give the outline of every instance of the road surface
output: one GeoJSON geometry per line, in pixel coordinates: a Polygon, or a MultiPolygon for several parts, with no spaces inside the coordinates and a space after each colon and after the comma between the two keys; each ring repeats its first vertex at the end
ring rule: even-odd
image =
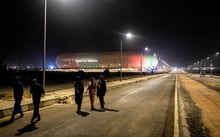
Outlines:
{"type": "MultiPolygon", "coordinates": [[[[160,137],[158,136],[171,137],[173,134],[173,111],[174,105],[173,101],[175,85],[175,74],[169,74],[161,77],[131,84],[113,89],[108,91],[105,98],[106,106],[105,112],[95,111],[90,111],[90,105],[88,96],[84,98],[82,108],[85,115],[84,116],[76,114],[76,106],[74,103],[66,104],[58,104],[40,109],[42,120],[38,122],[35,126],[29,124],[32,115],[32,111],[26,112],[24,117],[16,120],[12,123],[7,123],[7,118],[2,119],[5,125],[2,124],[0,131],[1,136],[8,137],[19,135],[26,137],[59,137],[63,136],[68,137],[160,137]]],[[[97,110],[100,106],[97,97],[95,103],[97,110]]]]}
{"type": "MultiPolygon", "coordinates": [[[[57,104],[40,109],[42,120],[35,124],[35,126],[29,124],[32,115],[32,111],[26,112],[24,117],[16,120],[12,123],[8,122],[11,117],[7,117],[0,119],[0,135],[3,137],[11,137],[15,135],[25,137],[90,137],[172,137],[174,132],[174,110],[176,102],[174,102],[175,86],[178,85],[178,116],[179,133],[180,137],[220,137],[220,102],[219,79],[208,77],[199,77],[199,75],[181,74],[166,74],[156,78],[134,83],[112,89],[107,92],[106,99],[105,112],[95,111],[90,111],[90,104],[88,96],[84,97],[82,108],[84,115],[78,115],[76,112],[76,106],[73,102],[69,104],[57,104]],[[177,80],[177,84],[175,85],[175,80],[177,80]]],[[[97,97],[95,103],[97,110],[100,106],[97,97]]]]}

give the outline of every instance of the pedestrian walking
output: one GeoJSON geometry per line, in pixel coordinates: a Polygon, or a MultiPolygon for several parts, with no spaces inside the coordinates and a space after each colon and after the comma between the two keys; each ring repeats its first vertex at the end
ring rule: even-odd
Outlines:
{"type": "Polygon", "coordinates": [[[94,104],[96,91],[97,87],[95,80],[95,78],[93,77],[89,79],[91,80],[90,81],[88,85],[87,91],[89,91],[89,94],[91,106],[91,110],[95,110],[94,104]]]}
{"type": "Polygon", "coordinates": [[[44,96],[45,92],[43,88],[37,81],[37,79],[34,79],[33,78],[32,83],[31,87],[30,92],[32,95],[33,104],[34,106],[34,110],[33,115],[31,121],[32,124],[37,122],[41,120],[40,114],[39,112],[39,108],[41,97],[44,96]],[[37,119],[36,120],[36,121],[33,120],[37,119]]]}
{"type": "Polygon", "coordinates": [[[13,86],[13,92],[15,101],[13,111],[11,118],[11,121],[13,121],[16,114],[20,113],[20,117],[23,117],[24,116],[20,103],[21,105],[22,98],[24,91],[22,82],[20,82],[20,78],[18,76],[15,78],[15,82],[13,86]]]}
{"type": "Polygon", "coordinates": [[[78,76],[77,75],[76,80],[74,84],[75,92],[75,102],[77,105],[77,111],[75,111],[79,114],[81,114],[81,107],[83,96],[84,89],[84,85],[82,81],[81,80],[80,76],[78,76]]]}
{"type": "Polygon", "coordinates": [[[103,110],[104,112],[104,103],[105,105],[104,97],[106,93],[106,82],[103,75],[100,75],[100,78],[98,82],[97,93],[97,97],[99,97],[100,104],[102,112],[103,110]]]}

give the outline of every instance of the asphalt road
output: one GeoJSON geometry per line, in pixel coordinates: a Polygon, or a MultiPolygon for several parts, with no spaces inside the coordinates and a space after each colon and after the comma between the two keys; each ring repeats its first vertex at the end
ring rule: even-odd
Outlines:
{"type": "MultiPolygon", "coordinates": [[[[19,136],[26,137],[97,137],[161,137],[159,136],[170,137],[173,135],[174,99],[175,75],[173,74],[163,75],[163,76],[145,81],[135,83],[109,90],[105,98],[106,108],[105,112],[95,111],[90,111],[90,104],[88,96],[84,97],[83,101],[82,110],[85,115],[78,115],[76,112],[76,106],[74,103],[66,104],[57,104],[40,109],[42,120],[38,122],[35,126],[29,124],[32,115],[32,111],[26,112],[24,117],[16,120],[12,123],[7,122],[11,117],[6,117],[0,121],[5,123],[0,128],[0,136],[5,137],[19,136]]],[[[97,97],[94,104],[97,109],[100,107],[97,97]]]]}

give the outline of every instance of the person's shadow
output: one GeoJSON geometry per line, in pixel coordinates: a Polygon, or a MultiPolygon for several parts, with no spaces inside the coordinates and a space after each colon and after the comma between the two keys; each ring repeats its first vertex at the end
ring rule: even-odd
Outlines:
{"type": "Polygon", "coordinates": [[[0,122],[0,127],[4,127],[9,125],[13,123],[14,121],[19,119],[23,117],[19,117],[17,118],[8,120],[1,123],[0,122]]]}
{"type": "Polygon", "coordinates": [[[88,116],[90,114],[87,112],[82,111],[77,114],[80,115],[84,117],[88,116]]]}
{"type": "Polygon", "coordinates": [[[108,108],[104,108],[105,111],[110,111],[115,112],[119,112],[119,110],[108,108]]]}
{"type": "Polygon", "coordinates": [[[7,120],[9,121],[5,121],[1,123],[0,122],[0,127],[4,127],[9,125],[13,123],[13,120],[7,120]]]}
{"type": "Polygon", "coordinates": [[[39,128],[34,125],[36,124],[29,124],[24,127],[20,129],[18,129],[16,134],[15,135],[15,136],[19,136],[25,133],[26,132],[30,132],[35,130],[39,128]]]}
{"type": "Polygon", "coordinates": [[[106,111],[119,112],[119,110],[107,108],[103,108],[105,109],[93,109],[93,111],[104,112],[106,111]]]}

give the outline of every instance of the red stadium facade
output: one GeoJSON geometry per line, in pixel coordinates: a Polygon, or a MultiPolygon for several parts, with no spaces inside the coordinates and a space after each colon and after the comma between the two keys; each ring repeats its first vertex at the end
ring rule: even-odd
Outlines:
{"type": "Polygon", "coordinates": [[[150,69],[148,68],[154,69],[156,68],[158,64],[158,60],[156,56],[144,55],[139,54],[141,53],[133,52],[123,52],[122,57],[120,52],[96,52],[92,53],[74,53],[62,54],[56,57],[56,64],[58,68],[69,69],[107,69],[105,68],[112,69],[117,69],[121,67],[121,63],[123,69],[130,69],[141,70],[150,69]]]}

